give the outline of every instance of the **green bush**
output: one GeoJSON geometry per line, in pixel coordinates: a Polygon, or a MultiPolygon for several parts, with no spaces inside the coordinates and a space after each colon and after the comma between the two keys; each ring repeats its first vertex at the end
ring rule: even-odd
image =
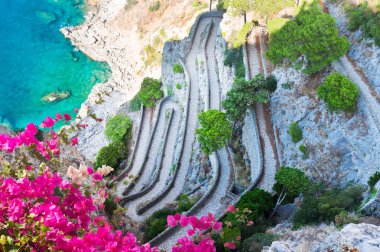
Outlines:
{"type": "Polygon", "coordinates": [[[182,85],[179,83],[177,83],[176,86],[177,89],[182,89],[182,85]]]}
{"type": "Polygon", "coordinates": [[[304,6],[297,16],[293,19],[286,20],[280,19],[269,23],[269,28],[270,33],[269,40],[269,46],[267,54],[268,58],[275,64],[281,63],[287,60],[294,64],[305,65],[304,72],[309,74],[317,72],[345,54],[349,48],[349,43],[347,38],[339,36],[339,32],[334,19],[331,15],[323,13],[315,1],[311,6],[304,6]],[[305,55],[305,58],[300,57],[305,55]]]}
{"type": "Polygon", "coordinates": [[[143,105],[149,108],[149,107],[153,107],[156,101],[162,98],[164,95],[163,91],[161,90],[162,84],[163,83],[159,80],[147,77],[142,82],[140,91],[138,92],[138,96],[143,105]]]}
{"type": "Polygon", "coordinates": [[[304,173],[304,172],[294,167],[287,167],[283,166],[276,172],[275,177],[276,182],[273,188],[277,194],[285,193],[289,199],[293,199],[298,196],[308,188],[310,181],[308,177],[304,173]]]}
{"type": "Polygon", "coordinates": [[[277,89],[277,83],[278,83],[276,78],[274,77],[276,76],[271,75],[270,76],[266,78],[265,83],[265,87],[268,91],[273,92],[277,89]]]}
{"type": "Polygon", "coordinates": [[[128,141],[131,135],[132,127],[132,121],[129,117],[125,115],[120,114],[112,117],[107,121],[105,129],[105,134],[107,138],[113,142],[120,141],[128,141]]]}
{"type": "Polygon", "coordinates": [[[353,83],[346,77],[340,74],[335,72],[326,77],[323,84],[318,87],[317,92],[319,97],[326,102],[328,108],[333,111],[338,110],[348,111],[352,112],[356,110],[356,106],[359,93],[358,87],[353,83]]]}
{"type": "Polygon", "coordinates": [[[182,213],[187,211],[193,207],[195,203],[195,201],[191,199],[188,195],[184,194],[181,194],[178,199],[177,201],[178,203],[178,212],[182,213]]]}
{"type": "Polygon", "coordinates": [[[227,9],[229,5],[229,0],[218,0],[217,6],[217,10],[221,11],[226,10],[227,10],[227,9]]]}
{"type": "Polygon", "coordinates": [[[114,198],[110,197],[107,197],[104,203],[104,208],[105,206],[104,210],[108,217],[110,218],[112,217],[114,212],[117,208],[117,204],[114,202],[114,198]]]}
{"type": "Polygon", "coordinates": [[[126,9],[124,10],[128,10],[130,9],[134,6],[138,4],[138,0],[128,0],[124,8],[126,9]]]}
{"type": "Polygon", "coordinates": [[[380,179],[380,172],[378,171],[374,173],[370,178],[368,182],[368,184],[371,188],[375,186],[380,179]]]}
{"type": "Polygon", "coordinates": [[[227,47],[224,53],[224,65],[232,67],[234,65],[238,64],[239,62],[243,62],[243,58],[242,49],[240,48],[233,48],[231,49],[227,47]]]}
{"type": "Polygon", "coordinates": [[[151,240],[166,229],[167,225],[167,216],[169,215],[173,215],[178,212],[176,210],[166,209],[162,209],[152,214],[152,216],[147,219],[145,223],[144,230],[144,241],[147,242],[151,240]]]}
{"type": "Polygon", "coordinates": [[[362,30],[364,37],[374,39],[376,45],[380,47],[380,16],[379,7],[376,12],[369,8],[367,2],[356,7],[349,8],[347,12],[348,12],[349,24],[349,29],[352,31],[360,29],[362,30]]]}
{"type": "Polygon", "coordinates": [[[132,112],[136,112],[140,110],[141,108],[141,104],[142,104],[140,99],[139,98],[137,94],[136,96],[134,96],[132,100],[130,102],[130,108],[132,112]]]}
{"type": "Polygon", "coordinates": [[[102,166],[103,165],[107,165],[113,167],[115,170],[122,160],[126,159],[127,151],[125,144],[121,141],[117,141],[112,143],[105,147],[101,148],[97,155],[96,160],[95,167],[98,168],[102,166]]]}
{"type": "Polygon", "coordinates": [[[149,11],[152,12],[158,11],[160,9],[161,5],[160,1],[156,1],[151,5],[149,7],[149,11]]]}
{"type": "Polygon", "coordinates": [[[288,132],[291,137],[293,143],[297,143],[302,140],[303,136],[303,134],[301,128],[299,127],[297,122],[293,122],[289,127],[289,128],[288,132]]]}
{"type": "Polygon", "coordinates": [[[178,64],[174,64],[173,67],[173,72],[176,73],[184,73],[184,69],[183,69],[182,65],[178,64]]]}
{"type": "Polygon", "coordinates": [[[270,246],[274,240],[275,241],[278,237],[278,236],[272,234],[266,233],[259,233],[255,234],[249,238],[244,240],[243,242],[241,251],[244,252],[255,252],[262,251],[263,247],[266,246],[270,246]]]}
{"type": "Polygon", "coordinates": [[[299,146],[299,150],[304,154],[306,154],[307,150],[306,151],[306,146],[302,144],[302,145],[299,146]]]}
{"type": "Polygon", "coordinates": [[[341,222],[342,213],[346,212],[355,211],[360,205],[363,198],[364,187],[360,185],[353,185],[343,189],[337,188],[329,190],[322,184],[313,184],[308,190],[304,192],[304,199],[301,208],[296,213],[293,219],[293,223],[296,228],[309,224],[314,224],[327,221],[337,221],[341,222]]]}
{"type": "Polygon", "coordinates": [[[195,9],[196,8],[202,5],[202,4],[199,0],[195,0],[192,5],[195,9]]]}
{"type": "Polygon", "coordinates": [[[201,128],[196,129],[196,134],[200,143],[202,151],[207,154],[209,154],[220,149],[226,145],[231,138],[232,130],[232,126],[227,117],[226,113],[216,110],[212,109],[199,113],[198,117],[201,127],[201,128]]]}

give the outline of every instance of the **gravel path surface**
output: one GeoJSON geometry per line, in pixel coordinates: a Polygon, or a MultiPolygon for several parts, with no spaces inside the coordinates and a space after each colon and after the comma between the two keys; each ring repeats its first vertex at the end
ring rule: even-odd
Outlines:
{"type": "MultiPolygon", "coordinates": [[[[203,207],[198,208],[192,215],[199,216],[206,215],[210,212],[216,216],[220,216],[224,213],[226,208],[234,201],[234,198],[226,197],[227,193],[230,191],[233,180],[233,169],[229,160],[227,148],[223,148],[217,152],[217,155],[213,154],[209,156],[213,169],[217,169],[217,163],[219,158],[220,168],[221,170],[219,179],[217,182],[217,186],[213,194],[204,202],[203,207]]],[[[208,42],[206,48],[206,55],[209,81],[210,101],[210,107],[206,103],[206,108],[216,109],[221,110],[220,87],[216,68],[215,47],[215,43],[218,32],[220,32],[219,27],[221,19],[213,19],[213,24],[208,42]]],[[[168,250],[169,252],[172,245],[176,243],[178,238],[186,235],[187,228],[178,227],[169,235],[165,239],[164,243],[159,244],[159,248],[168,250]]],[[[201,22],[211,22],[211,19],[205,19],[201,22]]]]}
{"type": "MultiPolygon", "coordinates": [[[[133,162],[132,167],[128,175],[136,175],[141,168],[147,148],[146,147],[148,144],[150,136],[151,127],[150,123],[150,119],[152,114],[152,110],[150,109],[146,109],[144,114],[143,121],[141,125],[142,129],[141,130],[141,134],[139,139],[136,140],[139,141],[139,142],[133,162]]],[[[123,193],[127,187],[128,186],[123,183],[128,180],[126,179],[117,183],[117,195],[121,198],[123,193]]]]}
{"type": "MultiPolygon", "coordinates": [[[[271,191],[275,181],[274,180],[275,175],[278,165],[277,151],[276,146],[274,142],[274,135],[273,130],[271,125],[270,112],[266,105],[256,103],[254,106],[259,132],[264,164],[264,171],[263,176],[259,184],[259,187],[267,191],[271,191]]],[[[267,76],[267,68],[264,57],[264,44],[259,32],[259,45],[257,45],[257,40],[254,32],[250,37],[248,41],[247,54],[250,67],[250,77],[252,78],[259,73],[258,69],[262,69],[264,76],[267,76]]]]}
{"type": "Polygon", "coordinates": [[[180,111],[178,106],[173,100],[167,100],[162,106],[163,113],[161,113],[158,123],[157,131],[152,142],[152,146],[148,154],[148,160],[145,165],[145,168],[140,180],[139,180],[134,188],[128,195],[132,195],[151,183],[151,181],[154,177],[156,172],[160,172],[158,181],[150,191],[142,197],[130,201],[125,204],[128,216],[137,221],[143,221],[146,217],[150,215],[150,210],[142,215],[137,215],[137,209],[140,204],[155,197],[165,185],[167,179],[173,163],[173,157],[176,140],[177,140],[180,123],[180,111]],[[166,112],[174,108],[172,121],[168,130],[168,136],[165,145],[163,143],[166,131],[167,123],[168,120],[166,112]],[[158,160],[163,155],[162,165],[160,166],[158,160]]]}

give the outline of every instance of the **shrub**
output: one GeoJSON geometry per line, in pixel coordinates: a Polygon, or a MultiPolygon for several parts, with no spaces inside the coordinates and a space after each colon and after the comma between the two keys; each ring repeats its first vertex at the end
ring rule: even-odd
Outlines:
{"type": "Polygon", "coordinates": [[[161,91],[162,84],[163,83],[159,80],[147,77],[143,80],[140,91],[138,92],[138,96],[143,105],[149,108],[149,107],[153,107],[156,101],[162,98],[164,94],[162,90],[161,91]]]}
{"type": "Polygon", "coordinates": [[[132,100],[130,102],[130,109],[132,112],[136,112],[140,110],[141,108],[141,104],[142,104],[140,99],[139,98],[137,94],[136,96],[134,96],[132,100]]]}
{"type": "MultiPolygon", "coordinates": [[[[293,219],[293,222],[296,229],[302,226],[302,225],[311,224],[327,221],[333,221],[338,220],[338,224],[343,221],[348,221],[347,217],[343,220],[340,218],[344,217],[344,212],[348,212],[356,210],[363,198],[364,187],[360,185],[353,185],[343,189],[335,188],[329,190],[322,184],[313,184],[304,194],[304,199],[301,208],[296,213],[293,219]]],[[[354,218],[350,219],[354,221],[354,218]]]]}
{"type": "Polygon", "coordinates": [[[228,120],[226,114],[217,110],[207,110],[209,111],[201,112],[198,116],[201,128],[196,129],[196,133],[198,138],[201,145],[202,151],[207,154],[208,154],[221,148],[227,144],[231,137],[232,131],[232,125],[228,120]]]}
{"type": "Polygon", "coordinates": [[[356,110],[357,99],[359,95],[359,91],[357,86],[344,76],[338,73],[332,73],[326,77],[323,84],[318,87],[317,92],[319,97],[326,102],[327,106],[330,110],[339,110],[348,111],[352,112],[356,110]]]}
{"type": "Polygon", "coordinates": [[[229,4],[229,0],[218,0],[217,6],[217,10],[222,11],[227,9],[229,4]]]}
{"type": "Polygon", "coordinates": [[[184,194],[181,194],[178,199],[177,201],[178,203],[178,211],[181,212],[185,212],[189,210],[195,203],[195,201],[191,199],[188,195],[184,194]]]}
{"type": "Polygon", "coordinates": [[[112,197],[107,197],[105,201],[104,200],[104,205],[105,209],[104,207],[105,212],[110,219],[112,217],[114,212],[117,208],[117,204],[114,202],[114,198],[112,197]]]}
{"type": "Polygon", "coordinates": [[[277,171],[275,176],[276,182],[273,188],[279,194],[283,192],[287,195],[288,198],[292,199],[296,197],[307,189],[310,182],[309,178],[305,175],[303,171],[293,167],[287,167],[283,166],[277,171]]]}
{"type": "Polygon", "coordinates": [[[275,241],[278,237],[277,236],[272,234],[266,233],[259,233],[255,234],[249,238],[243,241],[241,252],[251,252],[262,251],[263,247],[266,246],[270,246],[274,240],[275,241]]]}
{"type": "Polygon", "coordinates": [[[378,171],[374,173],[370,178],[368,182],[368,184],[372,189],[375,186],[380,179],[380,172],[378,171]]]}
{"type": "Polygon", "coordinates": [[[225,52],[224,53],[224,65],[232,67],[232,66],[237,64],[238,62],[243,61],[243,57],[242,53],[241,48],[235,48],[229,49],[231,48],[226,48],[225,52]]]}
{"type": "Polygon", "coordinates": [[[177,83],[176,86],[177,89],[182,89],[182,85],[179,83],[177,83]]]}
{"type": "Polygon", "coordinates": [[[293,122],[289,127],[289,128],[288,132],[291,137],[293,143],[297,143],[302,140],[303,136],[303,134],[301,128],[299,127],[297,122],[293,122]]]}
{"type": "Polygon", "coordinates": [[[273,92],[277,89],[277,78],[276,80],[275,76],[271,75],[270,76],[266,78],[265,83],[265,87],[268,91],[273,92]]]}
{"type": "Polygon", "coordinates": [[[149,7],[149,11],[152,12],[158,11],[160,9],[161,5],[160,1],[156,1],[151,5],[149,7]]]}
{"type": "Polygon", "coordinates": [[[174,64],[173,67],[173,72],[176,73],[184,73],[184,69],[183,69],[182,65],[178,64],[174,64]]]}
{"type": "Polygon", "coordinates": [[[138,0],[127,0],[127,2],[124,8],[126,9],[124,10],[128,10],[130,9],[134,6],[138,4],[138,0]]]}
{"type": "Polygon", "coordinates": [[[302,144],[302,145],[299,146],[299,150],[304,154],[306,154],[307,150],[306,151],[306,146],[302,144]]]}
{"type": "Polygon", "coordinates": [[[299,62],[303,65],[305,65],[304,72],[309,74],[317,72],[345,54],[349,48],[349,43],[347,38],[339,36],[338,28],[336,26],[335,19],[331,16],[322,12],[316,2],[309,7],[304,7],[294,19],[286,21],[282,19],[270,24],[269,31],[271,31],[269,39],[269,46],[267,56],[273,63],[278,64],[286,60],[290,61],[293,63],[299,62]],[[304,55],[306,58],[299,58],[304,55]]]}
{"type": "Polygon", "coordinates": [[[348,9],[349,26],[348,26],[351,31],[357,30],[360,28],[363,32],[364,37],[374,39],[376,45],[380,47],[380,16],[379,7],[376,12],[369,8],[367,3],[365,3],[358,6],[348,9]]]}
{"type": "Polygon", "coordinates": [[[199,0],[195,0],[192,5],[195,9],[196,8],[202,5],[202,4],[199,0]]]}
{"type": "Polygon", "coordinates": [[[166,229],[167,225],[167,216],[169,215],[173,215],[177,212],[176,210],[166,209],[162,209],[152,214],[152,216],[147,219],[145,223],[144,232],[144,240],[147,242],[151,240],[166,229]]]}
{"type": "Polygon", "coordinates": [[[112,167],[116,169],[120,162],[124,159],[126,159],[127,152],[125,144],[121,141],[117,141],[112,143],[105,147],[101,148],[97,155],[96,160],[95,167],[98,168],[102,166],[103,165],[107,165],[112,167]]]}
{"type": "Polygon", "coordinates": [[[112,117],[107,121],[105,129],[105,134],[109,140],[110,140],[114,142],[119,141],[124,141],[129,140],[131,134],[132,128],[132,121],[129,117],[125,115],[120,114],[112,117]]]}

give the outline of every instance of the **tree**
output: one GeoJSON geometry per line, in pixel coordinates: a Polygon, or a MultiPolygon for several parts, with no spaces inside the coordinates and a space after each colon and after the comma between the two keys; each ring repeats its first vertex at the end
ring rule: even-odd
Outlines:
{"type": "Polygon", "coordinates": [[[313,4],[310,8],[303,8],[294,20],[289,19],[286,23],[282,23],[282,27],[279,29],[267,28],[270,30],[269,47],[267,54],[268,58],[277,64],[282,62],[287,59],[296,65],[304,65],[303,71],[308,74],[316,73],[324,67],[328,66],[332,62],[342,56],[348,51],[349,43],[346,37],[339,36],[339,32],[334,19],[331,15],[323,13],[317,5],[313,4]]]}
{"type": "Polygon", "coordinates": [[[359,95],[359,91],[357,86],[344,76],[340,74],[335,72],[326,77],[323,84],[318,87],[317,91],[318,95],[321,99],[325,101],[329,109],[335,111],[333,110],[355,111],[356,107],[357,99],[359,95]]]}
{"type": "Polygon", "coordinates": [[[278,206],[283,202],[286,197],[293,198],[297,196],[308,188],[310,181],[308,177],[300,170],[296,168],[292,167],[286,167],[282,166],[276,173],[275,178],[276,182],[273,188],[278,194],[278,199],[276,203],[275,207],[272,213],[272,217],[273,216],[278,206]]]}
{"type": "Polygon", "coordinates": [[[228,116],[234,121],[239,120],[245,117],[247,109],[254,104],[254,102],[264,103],[268,103],[268,92],[266,89],[265,80],[262,74],[257,74],[253,79],[248,81],[243,78],[236,79],[231,89],[227,93],[227,97],[222,103],[223,108],[225,109],[228,116]]]}
{"type": "Polygon", "coordinates": [[[246,23],[246,13],[251,10],[253,2],[251,1],[253,0],[230,0],[229,4],[231,8],[233,16],[234,15],[244,15],[244,23],[246,23]]]}
{"type": "Polygon", "coordinates": [[[260,0],[253,0],[252,9],[254,11],[258,14],[262,16],[265,20],[267,23],[268,18],[272,15],[287,7],[292,7],[290,6],[294,5],[294,0],[264,0],[266,1],[260,0]]]}
{"type": "Polygon", "coordinates": [[[290,126],[289,127],[289,131],[288,129],[289,134],[291,137],[293,143],[297,143],[302,140],[303,136],[303,134],[301,128],[299,127],[297,122],[292,122],[290,126]]]}
{"type": "Polygon", "coordinates": [[[232,131],[232,125],[228,120],[226,114],[217,110],[208,110],[208,111],[200,113],[198,117],[202,128],[197,129],[196,132],[203,151],[208,154],[221,148],[227,144],[231,137],[232,131]]]}
{"type": "Polygon", "coordinates": [[[153,107],[156,101],[163,97],[164,93],[161,89],[163,83],[159,80],[147,77],[143,80],[140,91],[138,92],[138,96],[144,106],[149,107],[153,107]]]}
{"type": "Polygon", "coordinates": [[[132,128],[132,121],[129,117],[125,115],[120,114],[112,117],[107,121],[106,126],[105,133],[108,139],[114,142],[126,140],[125,137],[130,136],[132,128]]]}

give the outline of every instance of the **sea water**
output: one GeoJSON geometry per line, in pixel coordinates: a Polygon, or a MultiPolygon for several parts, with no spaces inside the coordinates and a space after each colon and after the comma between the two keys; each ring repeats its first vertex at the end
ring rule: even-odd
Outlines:
{"type": "Polygon", "coordinates": [[[73,113],[74,108],[79,108],[81,104],[86,98],[95,84],[105,82],[110,74],[109,66],[105,63],[92,60],[72,46],[59,30],[62,27],[80,25],[84,20],[85,7],[82,0],[0,0],[0,123],[9,125],[14,129],[24,128],[28,122],[40,123],[47,115],[54,117],[56,113],[73,113]],[[70,97],[54,102],[46,102],[40,99],[51,92],[70,92],[70,97]]]}

